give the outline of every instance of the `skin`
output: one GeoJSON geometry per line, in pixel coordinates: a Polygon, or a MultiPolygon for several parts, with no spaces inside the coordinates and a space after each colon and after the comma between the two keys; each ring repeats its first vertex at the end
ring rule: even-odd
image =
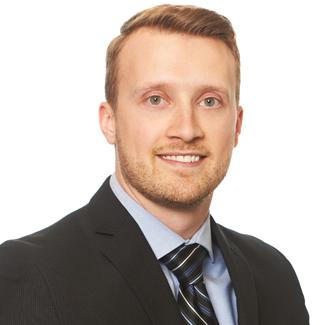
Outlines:
{"type": "Polygon", "coordinates": [[[161,31],[151,28],[142,28],[129,36],[119,55],[118,98],[116,108],[106,102],[100,104],[99,117],[101,129],[108,142],[115,145],[116,155],[116,175],[121,185],[128,194],[163,223],[185,239],[190,238],[199,228],[208,216],[213,191],[224,178],[230,162],[233,148],[237,145],[242,123],[243,111],[236,101],[235,61],[230,51],[222,41],[209,38],[161,31]],[[201,156],[198,162],[180,162],[171,160],[165,156],[194,155],[201,156]]]}

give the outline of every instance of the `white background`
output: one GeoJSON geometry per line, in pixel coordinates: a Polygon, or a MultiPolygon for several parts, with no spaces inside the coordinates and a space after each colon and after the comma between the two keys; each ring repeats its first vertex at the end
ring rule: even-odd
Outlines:
{"type": "MultiPolygon", "coordinates": [[[[311,317],[311,324],[323,324],[324,262],[325,239],[323,234],[325,165],[324,150],[324,98],[325,60],[324,39],[325,23],[321,1],[241,1],[221,0],[217,1],[169,1],[170,3],[193,4],[213,9],[230,18],[236,31],[242,60],[242,75],[241,102],[245,110],[243,129],[239,145],[235,150],[229,174],[216,191],[211,211],[217,222],[241,232],[255,235],[281,250],[293,264],[300,280],[311,317]]],[[[53,223],[86,203],[108,175],[114,171],[114,150],[105,141],[99,129],[97,114],[99,104],[104,98],[105,50],[110,40],[119,33],[120,24],[140,10],[163,2],[157,1],[22,1],[9,0],[0,2],[0,199],[0,242],[36,231],[53,223]]]]}

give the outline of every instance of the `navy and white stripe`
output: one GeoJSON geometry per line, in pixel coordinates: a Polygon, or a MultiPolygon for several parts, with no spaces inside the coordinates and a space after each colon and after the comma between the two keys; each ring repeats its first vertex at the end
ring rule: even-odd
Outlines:
{"type": "Polygon", "coordinates": [[[178,302],[181,314],[186,324],[193,325],[217,325],[219,324],[216,317],[203,281],[202,268],[204,259],[208,256],[206,249],[202,246],[198,244],[193,244],[187,245],[183,244],[172,251],[160,259],[176,276],[180,284],[178,298],[178,302]]]}

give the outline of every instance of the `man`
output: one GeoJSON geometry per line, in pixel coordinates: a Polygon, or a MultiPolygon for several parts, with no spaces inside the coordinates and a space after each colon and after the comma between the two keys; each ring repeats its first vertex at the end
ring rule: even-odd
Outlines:
{"type": "Polygon", "coordinates": [[[116,147],[116,172],[108,178],[87,205],[69,215],[50,227],[20,239],[3,243],[0,248],[0,324],[144,324],[307,325],[309,319],[300,285],[291,265],[279,251],[254,237],[240,234],[215,223],[209,212],[213,192],[225,176],[241,130],[243,111],[239,104],[240,62],[233,29],[226,18],[208,10],[189,6],[162,5],[144,11],[134,16],[122,26],[121,35],[112,41],[107,51],[106,102],[100,105],[99,114],[100,126],[108,142],[116,147]]]}

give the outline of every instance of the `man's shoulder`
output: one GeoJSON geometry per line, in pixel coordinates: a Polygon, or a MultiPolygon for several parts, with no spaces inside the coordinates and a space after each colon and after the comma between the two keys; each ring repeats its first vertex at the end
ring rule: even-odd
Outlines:
{"type": "Polygon", "coordinates": [[[304,296],[296,273],[292,265],[283,253],[273,246],[256,237],[249,235],[240,233],[217,224],[215,224],[218,234],[223,237],[223,241],[233,253],[232,256],[235,261],[234,266],[245,265],[245,269],[251,274],[257,293],[260,305],[260,314],[267,319],[275,312],[281,310],[286,303],[286,307],[283,313],[290,311],[295,315],[298,325],[303,320],[306,325],[308,322],[308,313],[306,309],[304,296]],[[239,260],[241,264],[237,264],[239,260]]]}
{"type": "Polygon", "coordinates": [[[268,243],[263,240],[252,235],[241,233],[218,224],[216,226],[226,239],[231,248],[238,254],[242,254],[245,258],[250,264],[257,265],[271,265],[278,268],[291,266],[290,262],[282,252],[272,245],[268,243]]]}
{"type": "Polygon", "coordinates": [[[70,250],[74,248],[78,245],[82,246],[83,240],[87,234],[87,228],[84,223],[85,223],[87,211],[87,205],[71,213],[49,226],[45,228],[33,233],[20,238],[7,240],[0,245],[0,263],[2,269],[7,266],[16,268],[17,265],[31,265],[36,264],[40,261],[46,261],[54,258],[57,256],[68,254],[70,250]]]}
{"type": "Polygon", "coordinates": [[[244,255],[248,257],[252,257],[264,259],[267,258],[277,259],[283,260],[281,259],[286,259],[284,255],[276,248],[272,245],[257,237],[247,234],[241,233],[232,229],[230,229],[221,225],[217,224],[219,231],[225,238],[229,242],[231,246],[239,249],[244,255]]]}
{"type": "Polygon", "coordinates": [[[219,233],[224,237],[235,256],[242,260],[244,260],[253,276],[260,298],[267,300],[271,296],[270,292],[276,292],[284,297],[287,296],[291,299],[298,300],[297,304],[304,305],[304,298],[297,275],[291,263],[283,253],[273,246],[256,237],[238,232],[219,225],[215,225],[219,228],[219,233]]]}
{"type": "Polygon", "coordinates": [[[241,233],[217,224],[214,225],[218,228],[219,236],[223,237],[228,246],[231,250],[234,257],[239,259],[245,262],[252,273],[257,285],[264,287],[268,284],[271,288],[276,283],[282,283],[284,288],[290,287],[293,290],[298,289],[300,296],[302,294],[298,278],[296,273],[289,259],[277,248],[254,236],[241,233]]]}

